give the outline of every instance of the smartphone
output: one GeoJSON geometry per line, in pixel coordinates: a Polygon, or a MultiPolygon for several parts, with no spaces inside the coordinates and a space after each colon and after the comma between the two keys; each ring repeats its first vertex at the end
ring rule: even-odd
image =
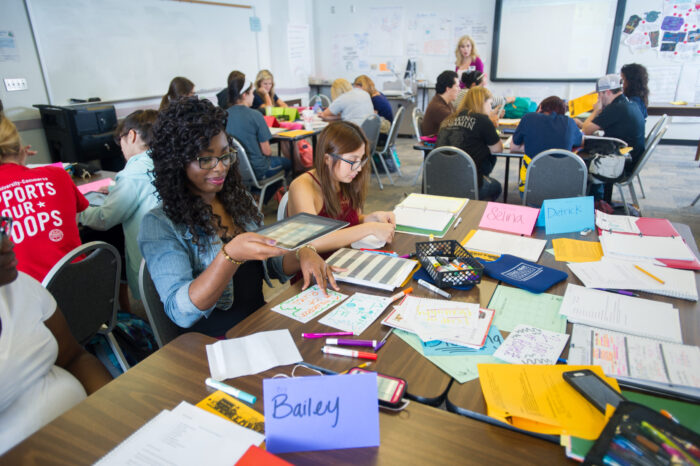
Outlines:
{"type": "Polygon", "coordinates": [[[601,412],[605,414],[606,405],[609,404],[616,408],[621,401],[627,400],[611,386],[588,368],[583,370],[569,371],[562,374],[564,379],[585,398],[601,412]]]}
{"type": "Polygon", "coordinates": [[[11,239],[12,227],[13,220],[12,217],[6,216],[2,216],[0,219],[0,241],[3,237],[7,237],[11,239]]]}
{"type": "MultiPolygon", "coordinates": [[[[396,408],[400,406],[406,389],[406,380],[377,373],[378,395],[379,405],[386,406],[392,408],[396,408]]],[[[349,374],[367,373],[372,372],[358,367],[349,370],[349,374]]]]}

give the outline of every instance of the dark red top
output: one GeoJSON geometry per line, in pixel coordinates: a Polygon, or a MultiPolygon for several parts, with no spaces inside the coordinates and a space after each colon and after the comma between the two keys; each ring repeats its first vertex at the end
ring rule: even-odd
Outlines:
{"type": "MultiPolygon", "coordinates": [[[[317,214],[317,215],[328,218],[335,218],[333,219],[349,222],[349,226],[354,226],[360,223],[359,215],[359,211],[351,208],[349,201],[341,199],[341,214],[336,217],[332,217],[326,212],[325,205],[325,200],[321,210],[317,214]]],[[[311,172],[307,172],[318,185],[320,186],[320,182],[311,172]]]]}

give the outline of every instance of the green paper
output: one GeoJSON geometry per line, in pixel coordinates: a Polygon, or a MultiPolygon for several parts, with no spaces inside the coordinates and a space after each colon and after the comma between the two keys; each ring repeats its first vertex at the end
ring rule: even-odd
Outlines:
{"type": "Polygon", "coordinates": [[[566,317],[559,314],[559,311],[563,297],[546,293],[536,294],[513,287],[499,285],[496,289],[487,308],[496,310],[494,319],[492,324],[496,326],[502,331],[512,332],[517,325],[523,324],[564,334],[566,330],[566,317]]]}
{"type": "Polygon", "coordinates": [[[700,434],[700,404],[695,404],[637,392],[622,390],[622,394],[628,401],[632,401],[646,406],[652,409],[659,410],[665,409],[678,420],[680,424],[693,431],[700,434]]]}
{"type": "Polygon", "coordinates": [[[396,225],[396,231],[405,233],[422,235],[427,236],[431,234],[436,238],[441,238],[446,235],[450,228],[454,224],[456,217],[454,215],[443,230],[431,230],[412,227],[400,225],[396,225]]]}
{"type": "MultiPolygon", "coordinates": [[[[496,363],[503,363],[492,356],[481,356],[465,355],[453,356],[424,356],[439,368],[456,380],[459,384],[478,378],[477,364],[496,363]]],[[[423,355],[421,340],[414,334],[397,329],[393,332],[419,353],[423,355]]]]}

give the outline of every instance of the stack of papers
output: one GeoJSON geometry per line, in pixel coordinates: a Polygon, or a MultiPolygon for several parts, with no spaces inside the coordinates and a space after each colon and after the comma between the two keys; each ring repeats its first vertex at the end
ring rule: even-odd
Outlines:
{"type": "Polygon", "coordinates": [[[587,288],[597,288],[631,290],[638,290],[661,295],[694,301],[698,301],[698,294],[694,272],[689,270],[683,270],[657,266],[650,263],[639,264],[642,268],[664,282],[662,283],[635,267],[635,263],[627,261],[612,259],[605,257],[598,262],[578,263],[571,263],[567,265],[587,288]]]}
{"type": "Polygon", "coordinates": [[[626,296],[593,289],[585,288],[579,285],[569,284],[566,290],[560,311],[571,323],[578,323],[600,328],[677,343],[682,343],[681,329],[678,310],[668,303],[626,296]]]}
{"type": "Polygon", "coordinates": [[[532,238],[503,233],[483,230],[476,230],[473,235],[469,235],[462,244],[469,250],[474,250],[478,252],[501,255],[508,254],[533,262],[537,262],[546,244],[546,240],[532,238]]]}
{"type": "Polygon", "coordinates": [[[695,261],[696,257],[685,243],[681,237],[664,237],[644,236],[626,235],[611,233],[603,231],[600,236],[600,240],[605,256],[629,260],[641,260],[652,261],[655,259],[664,259],[688,261],[695,261]]]}
{"type": "Polygon", "coordinates": [[[437,340],[465,347],[478,349],[484,346],[494,315],[494,310],[480,308],[478,304],[407,296],[382,322],[386,325],[416,334],[424,342],[437,340]]]}
{"type": "Polygon", "coordinates": [[[624,383],[692,397],[700,400],[700,347],[670,343],[576,324],[573,328],[568,359],[569,364],[591,364],[601,366],[606,375],[613,377],[624,383]]]}
{"type": "Polygon", "coordinates": [[[656,218],[626,216],[606,214],[600,211],[596,211],[596,226],[604,231],[611,232],[650,236],[667,237],[680,236],[669,220],[656,218]]]}
{"type": "Polygon", "coordinates": [[[194,464],[225,465],[234,464],[246,451],[252,445],[260,445],[264,439],[264,435],[242,427],[183,401],[172,411],[164,410],[143,426],[96,463],[98,465],[149,464],[188,465],[194,464]]]}
{"type": "Polygon", "coordinates": [[[467,203],[469,199],[428,195],[424,194],[412,193],[394,208],[394,213],[396,217],[397,231],[426,236],[432,235],[439,238],[444,236],[467,203]]]}
{"type": "Polygon", "coordinates": [[[346,248],[341,248],[326,260],[327,264],[346,269],[342,272],[334,272],[335,279],[339,281],[391,291],[405,282],[413,270],[418,265],[418,261],[346,248]]]}

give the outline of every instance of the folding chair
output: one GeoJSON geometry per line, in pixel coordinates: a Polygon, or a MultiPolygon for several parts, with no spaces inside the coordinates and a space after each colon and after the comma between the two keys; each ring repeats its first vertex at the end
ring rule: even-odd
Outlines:
{"type": "Polygon", "coordinates": [[[425,166],[423,174],[423,186],[426,194],[474,199],[479,200],[479,191],[476,165],[472,158],[464,151],[454,146],[442,146],[431,151],[425,159],[425,166]]]}
{"type": "Polygon", "coordinates": [[[585,196],[588,177],[588,170],[582,159],[577,155],[569,151],[561,149],[550,149],[540,153],[533,158],[527,169],[526,179],[522,204],[527,206],[540,207],[544,200],[571,197],[585,196]]]}

